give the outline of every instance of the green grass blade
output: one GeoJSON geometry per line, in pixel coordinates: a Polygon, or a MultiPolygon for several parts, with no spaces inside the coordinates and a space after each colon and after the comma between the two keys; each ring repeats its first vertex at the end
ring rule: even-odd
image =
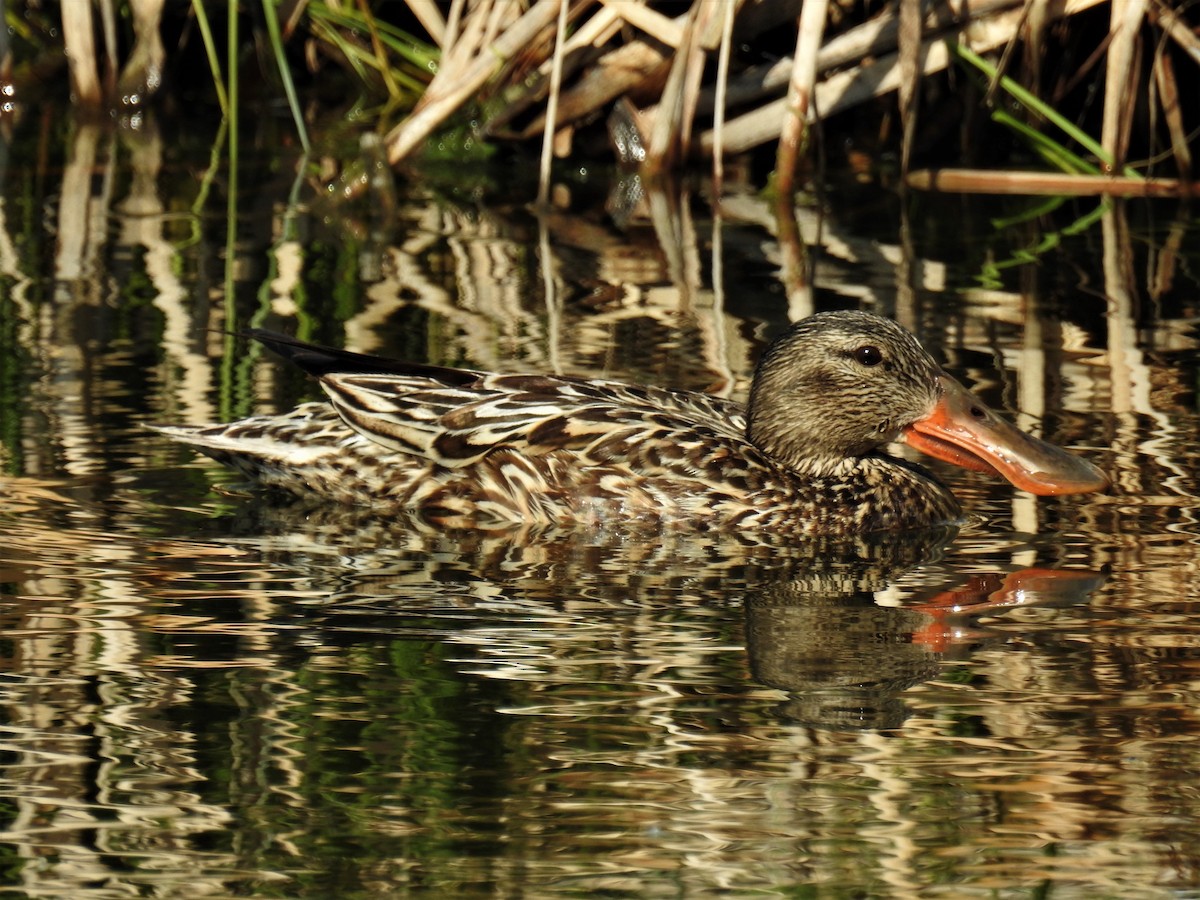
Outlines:
{"type": "Polygon", "coordinates": [[[372,31],[377,34],[381,42],[400,57],[432,78],[440,58],[440,53],[437,48],[422,41],[405,31],[389,23],[373,18],[369,21],[359,12],[349,7],[334,9],[322,3],[312,3],[307,10],[311,21],[321,20],[329,25],[353,31],[372,31]]]}
{"type": "Polygon", "coordinates": [[[1026,123],[1021,121],[1004,110],[995,110],[991,116],[994,121],[1020,134],[1044,160],[1059,170],[1072,174],[1087,174],[1096,175],[1100,174],[1099,168],[1026,123]]]}
{"type": "Polygon", "coordinates": [[[215,43],[205,8],[204,0],[192,0],[192,6],[202,38],[205,50],[212,75],[219,104],[224,116],[228,116],[228,99],[215,43]]]}
{"type": "Polygon", "coordinates": [[[275,0],[261,0],[267,27],[268,35],[288,102],[304,152],[308,154],[311,148],[297,94],[286,57],[281,34],[275,0]]]}
{"type": "MultiPolygon", "coordinates": [[[[969,64],[995,82],[1016,101],[1054,125],[1070,138],[1111,168],[1113,164],[1112,157],[1105,151],[1100,143],[1008,76],[999,76],[995,67],[964,45],[953,41],[947,41],[950,51],[962,61],[969,64]]],[[[1121,173],[1128,177],[1139,178],[1143,177],[1136,171],[1126,166],[1121,173]]],[[[1069,153],[1064,147],[1063,152],[1069,153]]]]}

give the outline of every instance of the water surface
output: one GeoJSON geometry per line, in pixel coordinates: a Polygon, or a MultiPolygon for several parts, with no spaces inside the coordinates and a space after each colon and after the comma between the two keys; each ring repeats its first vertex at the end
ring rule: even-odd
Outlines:
{"type": "Polygon", "coordinates": [[[7,167],[0,175],[0,556],[3,884],[25,896],[713,896],[718,895],[1179,897],[1200,893],[1200,591],[1197,587],[1197,223],[1171,205],[900,197],[878,185],[842,183],[797,216],[798,240],[781,237],[769,206],[735,184],[717,216],[701,181],[611,212],[612,172],[563,173],[556,212],[534,216],[522,166],[408,176],[346,201],[284,159],[245,150],[236,179],[212,148],[217,130],[90,131],[30,118],[10,129],[7,167]],[[311,383],[225,333],[259,323],[357,350],[505,371],[563,371],[744,395],[756,356],[795,317],[847,306],[898,317],[956,374],[1023,425],[1094,459],[1115,481],[1108,495],[1040,500],[974,474],[937,467],[973,515],[964,529],[821,545],[746,534],[681,534],[627,528],[440,532],[413,520],[275,502],[241,489],[235,476],[144,429],[146,422],[200,422],[276,410],[319,395],[311,383]]]}

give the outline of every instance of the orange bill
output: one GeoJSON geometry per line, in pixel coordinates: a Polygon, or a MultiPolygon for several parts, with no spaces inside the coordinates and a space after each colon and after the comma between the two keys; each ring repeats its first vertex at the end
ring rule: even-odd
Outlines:
{"type": "Polygon", "coordinates": [[[994,413],[951,376],[943,374],[939,379],[942,395],[930,413],[903,430],[901,440],[933,457],[973,470],[1001,476],[1019,488],[1041,496],[1101,491],[1109,486],[1109,481],[1103,472],[1091,463],[1060,448],[1027,434],[994,413]]]}

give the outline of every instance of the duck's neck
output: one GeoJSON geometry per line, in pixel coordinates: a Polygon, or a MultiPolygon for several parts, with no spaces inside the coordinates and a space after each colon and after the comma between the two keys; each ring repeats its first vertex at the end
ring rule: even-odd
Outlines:
{"type": "Polygon", "coordinates": [[[929,473],[915,464],[880,453],[844,459],[826,466],[817,466],[810,460],[803,468],[790,469],[790,492],[805,509],[801,516],[807,533],[832,535],[921,528],[951,523],[961,516],[961,508],[952,493],[929,473]]]}

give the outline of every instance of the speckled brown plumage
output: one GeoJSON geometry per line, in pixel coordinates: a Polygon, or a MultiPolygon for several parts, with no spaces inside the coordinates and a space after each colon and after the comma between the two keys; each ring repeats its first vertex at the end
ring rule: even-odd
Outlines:
{"type": "MultiPolygon", "coordinates": [[[[254,335],[318,377],[332,403],[307,403],[284,415],[252,418],[225,425],[163,427],[162,431],[270,486],[344,503],[419,510],[429,518],[460,526],[490,522],[557,523],[609,521],[615,516],[707,527],[766,529],[801,534],[848,534],[942,524],[961,515],[950,491],[919,467],[884,454],[880,448],[929,416],[952,382],[909,333],[891,321],[862,312],[825,313],[800,322],[768,350],[755,376],[749,408],[710,395],[565,376],[488,374],[376,359],[312,346],[261,332],[254,335]]],[[[974,402],[970,413],[993,415],[974,402]]]]}

